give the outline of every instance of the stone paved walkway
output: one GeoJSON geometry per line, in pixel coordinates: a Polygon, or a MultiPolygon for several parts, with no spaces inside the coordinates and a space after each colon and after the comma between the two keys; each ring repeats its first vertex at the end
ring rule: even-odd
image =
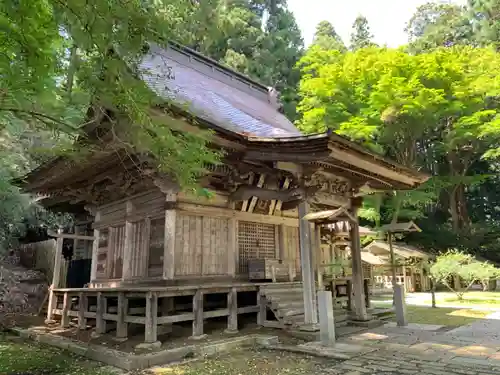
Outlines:
{"type": "Polygon", "coordinates": [[[341,341],[345,343],[368,346],[375,350],[368,353],[364,353],[341,363],[335,370],[338,375],[390,375],[413,374],[448,375],[485,375],[500,374],[500,313],[496,313],[489,320],[482,320],[460,328],[448,331],[444,331],[438,327],[434,330],[416,325],[406,328],[401,328],[389,325],[351,336],[341,341]]]}

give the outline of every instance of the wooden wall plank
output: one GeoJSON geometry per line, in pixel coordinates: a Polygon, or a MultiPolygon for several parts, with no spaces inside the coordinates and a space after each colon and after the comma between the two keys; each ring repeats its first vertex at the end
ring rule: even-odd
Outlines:
{"type": "MultiPolygon", "coordinates": [[[[163,278],[169,280],[174,279],[175,273],[175,259],[176,251],[175,247],[176,241],[176,221],[177,213],[174,207],[169,207],[165,211],[164,253],[163,262],[163,278]]],[[[165,195],[165,203],[169,206],[173,206],[176,201],[176,193],[170,192],[165,195]]]]}

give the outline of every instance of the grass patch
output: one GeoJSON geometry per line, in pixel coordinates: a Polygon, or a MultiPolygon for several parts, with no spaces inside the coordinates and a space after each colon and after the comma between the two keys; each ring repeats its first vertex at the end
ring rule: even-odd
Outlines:
{"type": "Polygon", "coordinates": [[[111,375],[109,368],[105,369],[101,364],[80,357],[59,349],[15,337],[0,335],[0,374],[14,375],[23,373],[37,375],[111,375]]]}
{"type": "MultiPolygon", "coordinates": [[[[445,306],[448,305],[480,306],[487,307],[500,307],[500,293],[496,292],[487,292],[471,291],[464,294],[463,300],[459,300],[455,294],[451,293],[437,293],[436,296],[437,303],[445,306]]],[[[431,305],[431,299],[427,299],[422,302],[431,305]]]]}
{"type": "Polygon", "coordinates": [[[467,309],[460,309],[440,307],[434,308],[423,306],[407,306],[407,318],[410,323],[443,325],[446,326],[460,326],[472,323],[480,319],[483,319],[492,312],[486,311],[467,309]]]}

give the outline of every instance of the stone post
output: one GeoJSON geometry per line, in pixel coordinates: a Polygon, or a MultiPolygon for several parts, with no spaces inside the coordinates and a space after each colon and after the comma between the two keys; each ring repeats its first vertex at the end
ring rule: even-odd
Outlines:
{"type": "Polygon", "coordinates": [[[394,288],[394,297],[396,316],[397,325],[401,327],[407,326],[406,311],[405,293],[403,285],[396,285],[394,288]]]}
{"type": "Polygon", "coordinates": [[[320,341],[323,346],[333,346],[335,343],[335,326],[333,306],[332,295],[331,291],[318,291],[318,306],[319,314],[320,336],[320,341]]]}

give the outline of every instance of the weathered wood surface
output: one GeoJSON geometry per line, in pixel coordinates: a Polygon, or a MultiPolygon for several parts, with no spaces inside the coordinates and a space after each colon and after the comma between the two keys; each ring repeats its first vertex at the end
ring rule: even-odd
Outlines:
{"type": "Polygon", "coordinates": [[[230,246],[230,239],[235,243],[234,233],[229,233],[229,220],[225,218],[204,217],[200,216],[182,214],[178,214],[176,226],[176,238],[175,245],[177,250],[176,255],[175,272],[175,276],[189,276],[232,275],[234,267],[232,263],[230,267],[230,258],[235,257],[227,254],[230,246]]]}
{"type": "Polygon", "coordinates": [[[285,225],[298,227],[298,220],[291,218],[278,216],[274,216],[238,211],[226,208],[212,207],[188,203],[178,202],[177,207],[178,211],[186,212],[186,213],[194,215],[210,216],[222,218],[235,218],[239,220],[263,223],[280,225],[278,224],[285,224],[285,225]]]}
{"type": "Polygon", "coordinates": [[[175,275],[176,254],[178,250],[176,247],[176,230],[177,212],[172,206],[176,201],[176,194],[172,191],[165,194],[165,201],[168,207],[165,211],[165,224],[163,270],[163,278],[169,280],[174,279],[175,275]]]}
{"type": "Polygon", "coordinates": [[[228,292],[227,299],[227,307],[229,311],[228,316],[227,330],[230,332],[237,332],[238,330],[238,321],[237,314],[238,316],[237,295],[237,290],[233,287],[229,293],[228,292]]]}
{"type": "Polygon", "coordinates": [[[157,341],[158,313],[158,298],[157,294],[153,292],[149,292],[146,296],[146,306],[145,329],[145,343],[154,343],[157,341]]]}

